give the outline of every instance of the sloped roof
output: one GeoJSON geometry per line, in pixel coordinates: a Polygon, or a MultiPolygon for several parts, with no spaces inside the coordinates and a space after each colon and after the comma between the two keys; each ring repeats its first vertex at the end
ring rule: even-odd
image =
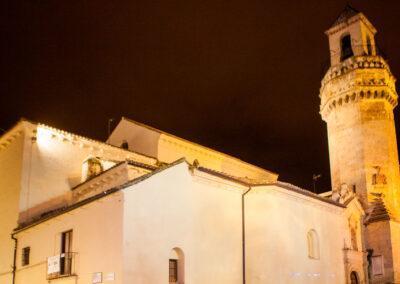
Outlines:
{"type": "Polygon", "coordinates": [[[150,178],[155,175],[187,161],[183,158],[182,158],[167,165],[163,165],[149,173],[138,177],[123,184],[116,186],[105,191],[100,193],[78,202],[59,208],[55,209],[45,212],[36,218],[26,222],[19,224],[17,228],[15,228],[13,234],[16,234],[31,227],[35,226],[46,221],[63,214],[85,205],[97,200],[105,197],[112,194],[124,189],[132,185],[137,184],[145,180],[150,178]]]}
{"type": "Polygon", "coordinates": [[[347,20],[356,15],[360,13],[359,11],[347,4],[346,6],[339,15],[335,22],[333,23],[332,27],[340,24],[347,21],[347,20]]]}
{"type": "Polygon", "coordinates": [[[376,194],[375,198],[371,204],[365,223],[371,223],[379,221],[388,220],[392,219],[390,213],[387,209],[385,205],[381,196],[381,195],[376,194]]]}

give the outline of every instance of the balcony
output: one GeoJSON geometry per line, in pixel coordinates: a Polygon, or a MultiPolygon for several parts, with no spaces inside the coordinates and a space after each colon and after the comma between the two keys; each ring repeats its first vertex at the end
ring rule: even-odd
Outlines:
{"type": "Polygon", "coordinates": [[[63,253],[59,255],[48,257],[47,262],[47,280],[57,279],[58,278],[71,276],[75,275],[74,262],[74,257],[76,253],[70,252],[68,253],[63,253]]]}

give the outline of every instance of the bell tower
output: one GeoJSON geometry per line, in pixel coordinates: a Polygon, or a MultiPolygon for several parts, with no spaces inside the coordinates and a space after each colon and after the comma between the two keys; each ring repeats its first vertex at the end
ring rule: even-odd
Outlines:
{"type": "Polygon", "coordinates": [[[371,283],[400,283],[400,210],[400,182],[399,163],[393,110],[396,106],[398,98],[395,86],[395,80],[386,61],[379,53],[375,43],[376,29],[364,15],[348,5],[340,15],[331,28],[325,31],[329,39],[330,57],[330,67],[321,82],[320,95],[320,114],[327,125],[329,145],[329,152],[333,196],[337,196],[343,186],[350,188],[360,200],[367,214],[365,235],[366,245],[369,252],[369,268],[371,283]]]}

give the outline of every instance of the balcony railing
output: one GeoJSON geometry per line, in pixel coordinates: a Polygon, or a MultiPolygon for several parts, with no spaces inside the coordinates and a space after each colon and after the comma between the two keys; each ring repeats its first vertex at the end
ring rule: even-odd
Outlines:
{"type": "Polygon", "coordinates": [[[50,257],[48,257],[47,264],[47,280],[63,277],[74,275],[74,257],[75,253],[71,252],[67,253],[64,253],[50,257]]]}

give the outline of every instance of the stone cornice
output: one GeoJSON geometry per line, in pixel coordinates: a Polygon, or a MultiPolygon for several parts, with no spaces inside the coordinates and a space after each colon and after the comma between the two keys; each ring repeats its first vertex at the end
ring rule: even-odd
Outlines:
{"type": "Polygon", "coordinates": [[[383,58],[379,56],[361,56],[350,58],[342,63],[330,68],[321,83],[320,96],[321,100],[320,111],[324,121],[332,110],[350,103],[358,102],[362,100],[374,100],[378,99],[387,101],[394,108],[397,104],[398,97],[395,87],[395,78],[391,73],[389,67],[383,58]]]}
{"type": "Polygon", "coordinates": [[[376,34],[377,30],[375,28],[372,24],[363,13],[358,13],[358,14],[350,18],[346,21],[332,27],[325,32],[326,35],[331,35],[338,32],[339,31],[358,21],[360,21],[364,23],[370,30],[373,34],[376,34]]]}
{"type": "Polygon", "coordinates": [[[0,137],[0,152],[8,148],[17,138],[22,136],[24,132],[24,124],[23,126],[24,121],[20,120],[22,121],[19,122],[15,125],[13,127],[0,137]]]}
{"type": "Polygon", "coordinates": [[[354,56],[344,61],[337,65],[331,66],[325,75],[321,83],[321,94],[325,86],[332,80],[349,73],[355,70],[377,69],[381,69],[387,72],[387,76],[394,82],[397,81],[391,73],[389,66],[385,60],[380,56],[354,56]]]}

